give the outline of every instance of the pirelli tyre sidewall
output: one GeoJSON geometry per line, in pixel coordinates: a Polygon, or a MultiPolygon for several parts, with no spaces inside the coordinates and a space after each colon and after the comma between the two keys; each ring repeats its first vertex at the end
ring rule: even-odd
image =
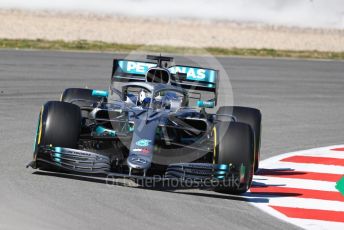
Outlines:
{"type": "Polygon", "coordinates": [[[247,124],[239,122],[232,122],[224,121],[216,124],[214,128],[214,145],[214,163],[219,164],[233,165],[237,171],[241,171],[243,178],[239,187],[237,182],[234,186],[225,186],[220,184],[215,190],[219,192],[223,192],[237,194],[246,192],[250,187],[252,182],[254,166],[254,136],[252,128],[247,124]]]}
{"type": "Polygon", "coordinates": [[[34,160],[38,157],[39,152],[38,151],[40,146],[48,146],[59,147],[74,148],[78,148],[78,142],[80,133],[81,123],[81,117],[80,108],[73,104],[64,102],[56,101],[49,101],[42,107],[39,115],[37,132],[35,141],[34,160]]]}
{"type": "MultiPolygon", "coordinates": [[[[217,114],[225,114],[234,116],[237,121],[240,122],[250,125],[253,130],[254,134],[255,159],[254,160],[254,172],[257,172],[259,167],[260,154],[261,138],[261,131],[262,129],[261,124],[262,116],[260,110],[254,108],[237,106],[223,106],[218,109],[217,114]]],[[[223,121],[228,121],[231,117],[219,116],[216,118],[223,121]]]]}

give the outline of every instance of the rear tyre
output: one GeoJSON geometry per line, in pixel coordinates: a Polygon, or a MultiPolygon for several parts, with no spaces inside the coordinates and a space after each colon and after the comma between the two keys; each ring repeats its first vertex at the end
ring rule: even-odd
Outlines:
{"type": "MultiPolygon", "coordinates": [[[[64,102],[54,101],[48,101],[42,108],[40,112],[38,123],[37,133],[35,143],[34,159],[39,158],[39,146],[47,146],[71,148],[78,149],[78,142],[80,133],[81,123],[81,117],[80,108],[76,105],[64,102]]],[[[37,167],[43,166],[42,163],[38,163],[37,167]]]]}
{"type": "MultiPolygon", "coordinates": [[[[261,122],[262,118],[261,113],[258,109],[246,107],[234,106],[223,106],[218,109],[217,114],[218,115],[229,115],[234,116],[237,120],[239,122],[245,123],[249,125],[250,125],[253,130],[254,134],[254,145],[255,151],[254,166],[254,170],[255,174],[258,171],[259,167],[260,152],[261,140],[261,122]]],[[[230,121],[231,119],[230,117],[226,116],[217,116],[217,119],[221,121],[230,121]]]]}
{"type": "Polygon", "coordinates": [[[254,135],[252,129],[249,125],[243,123],[237,122],[219,122],[214,128],[214,140],[215,144],[214,149],[214,163],[219,164],[224,164],[228,165],[231,164],[238,170],[242,173],[243,179],[238,185],[238,181],[230,186],[225,186],[225,184],[221,184],[217,187],[216,187],[215,191],[229,193],[234,194],[238,194],[246,192],[250,187],[252,182],[254,166],[254,135]]]}

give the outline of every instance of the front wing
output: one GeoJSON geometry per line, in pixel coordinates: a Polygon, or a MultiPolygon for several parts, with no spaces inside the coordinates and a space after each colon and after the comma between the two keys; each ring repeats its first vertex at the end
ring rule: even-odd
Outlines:
{"type": "Polygon", "coordinates": [[[165,172],[162,176],[158,175],[146,176],[142,176],[124,173],[117,173],[111,172],[111,160],[109,157],[92,152],[81,150],[58,147],[45,146],[38,149],[36,158],[26,167],[39,168],[41,163],[48,165],[56,169],[61,169],[70,173],[85,174],[93,174],[102,175],[108,178],[119,178],[130,179],[138,181],[151,180],[151,181],[160,182],[172,181],[180,183],[196,184],[200,186],[224,182],[232,186],[238,185],[244,181],[242,181],[243,175],[240,174],[240,170],[235,169],[232,165],[204,163],[178,163],[168,165],[165,172]]]}

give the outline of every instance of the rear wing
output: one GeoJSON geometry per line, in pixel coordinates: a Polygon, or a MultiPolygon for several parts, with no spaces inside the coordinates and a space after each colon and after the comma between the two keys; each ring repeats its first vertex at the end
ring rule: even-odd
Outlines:
{"type": "MultiPolygon", "coordinates": [[[[176,65],[168,67],[168,69],[171,74],[171,84],[190,90],[205,91],[214,93],[214,98],[212,99],[217,105],[217,91],[219,80],[219,71],[214,69],[189,66],[176,65]]],[[[145,75],[148,70],[153,67],[158,67],[157,63],[151,62],[130,60],[120,59],[114,59],[111,80],[111,82],[134,82],[145,81],[145,75]]]]}

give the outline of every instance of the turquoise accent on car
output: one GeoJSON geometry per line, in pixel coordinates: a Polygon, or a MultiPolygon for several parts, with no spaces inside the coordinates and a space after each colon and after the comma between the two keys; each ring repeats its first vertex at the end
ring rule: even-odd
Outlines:
{"type": "Polygon", "coordinates": [[[138,141],[137,140],[136,145],[141,147],[145,147],[149,146],[152,141],[150,140],[144,139],[142,139],[138,141]]]}
{"type": "Polygon", "coordinates": [[[119,66],[123,71],[124,67],[124,61],[119,61],[118,64],[119,66]]]}
{"type": "Polygon", "coordinates": [[[53,158],[55,161],[56,162],[61,163],[61,155],[62,157],[61,151],[62,153],[62,148],[60,147],[55,147],[54,150],[53,158]]]}
{"type": "Polygon", "coordinates": [[[201,81],[211,83],[215,83],[216,81],[216,71],[211,69],[198,68],[194,67],[180,66],[173,66],[169,68],[169,71],[174,74],[178,73],[183,73],[187,75],[186,79],[189,80],[197,81],[201,81]]]}
{"type": "Polygon", "coordinates": [[[229,170],[229,165],[224,164],[220,164],[215,166],[216,170],[214,173],[215,178],[220,179],[224,179],[229,170]]]}
{"type": "Polygon", "coordinates": [[[225,164],[220,164],[218,168],[220,170],[228,170],[228,168],[229,166],[225,164]]]}
{"type": "Polygon", "coordinates": [[[216,176],[217,179],[224,179],[226,177],[224,176],[216,176]]]}
{"type": "Polygon", "coordinates": [[[152,63],[143,62],[133,61],[121,60],[117,62],[122,71],[123,72],[133,74],[138,74],[143,75],[147,72],[149,68],[158,66],[156,65],[158,64],[152,63]]]}
{"type": "Polygon", "coordinates": [[[97,126],[95,130],[95,131],[98,137],[99,136],[109,136],[114,137],[116,135],[116,131],[109,129],[107,129],[101,126],[97,126]]]}
{"type": "Polygon", "coordinates": [[[197,102],[197,106],[201,108],[214,108],[215,106],[215,102],[213,101],[204,101],[200,100],[198,101],[197,102]]]}
{"type": "Polygon", "coordinates": [[[59,158],[54,158],[54,159],[56,162],[61,163],[61,159],[59,158]]]}
{"type": "Polygon", "coordinates": [[[55,147],[55,152],[60,153],[61,153],[62,149],[61,147],[55,147]]]}
{"type": "Polygon", "coordinates": [[[215,83],[216,79],[216,72],[213,70],[209,70],[209,73],[208,82],[215,83]]]}
{"type": "MultiPolygon", "coordinates": [[[[217,71],[212,69],[194,67],[177,65],[176,66],[172,66],[167,69],[173,74],[180,73],[186,74],[186,80],[194,81],[198,81],[206,83],[211,83],[205,87],[213,88],[215,87],[217,75],[217,71]]],[[[120,73],[133,74],[140,75],[142,76],[146,74],[149,69],[153,67],[157,67],[156,63],[145,62],[125,60],[118,60],[118,69],[115,71],[119,74],[114,74],[113,78],[120,78],[122,77],[120,73]]]]}
{"type": "Polygon", "coordinates": [[[103,97],[108,97],[108,91],[98,90],[93,90],[92,92],[92,96],[103,97]]]}

